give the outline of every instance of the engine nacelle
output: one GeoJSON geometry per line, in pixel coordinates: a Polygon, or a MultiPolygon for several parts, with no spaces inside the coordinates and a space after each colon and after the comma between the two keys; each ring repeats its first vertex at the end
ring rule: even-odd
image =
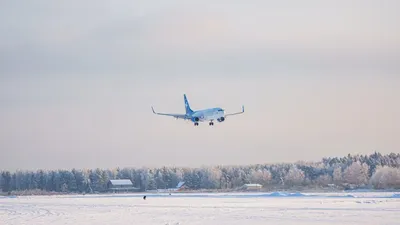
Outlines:
{"type": "Polygon", "coordinates": [[[218,122],[222,122],[225,121],[225,118],[223,117],[217,119],[218,122]]]}
{"type": "Polygon", "coordinates": [[[199,118],[197,117],[193,117],[192,120],[194,122],[198,122],[199,120],[199,118]]]}

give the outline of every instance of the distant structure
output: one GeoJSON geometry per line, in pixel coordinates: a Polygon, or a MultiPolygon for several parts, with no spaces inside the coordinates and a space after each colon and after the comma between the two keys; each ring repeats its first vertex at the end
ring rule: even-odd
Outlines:
{"type": "Polygon", "coordinates": [[[172,192],[181,191],[187,188],[185,185],[185,183],[186,182],[183,181],[179,182],[175,188],[161,189],[157,189],[157,192],[172,192]]]}
{"type": "Polygon", "coordinates": [[[185,183],[186,182],[182,181],[178,183],[175,189],[176,191],[180,191],[186,188],[185,183]]]}
{"type": "Polygon", "coordinates": [[[260,191],[262,187],[262,185],[260,184],[246,184],[245,185],[244,184],[242,188],[243,190],[252,191],[260,191]]]}
{"type": "Polygon", "coordinates": [[[109,180],[108,185],[107,183],[108,189],[109,191],[116,192],[124,192],[135,191],[139,191],[139,188],[135,188],[133,185],[133,184],[130,179],[119,179],[117,180],[109,180]]]}

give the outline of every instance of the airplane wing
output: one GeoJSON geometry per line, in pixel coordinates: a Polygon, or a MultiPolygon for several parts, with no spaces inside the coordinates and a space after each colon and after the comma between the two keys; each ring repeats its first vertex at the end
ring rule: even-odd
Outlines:
{"type": "Polygon", "coordinates": [[[154,114],[158,115],[169,116],[173,117],[177,119],[190,119],[190,117],[189,117],[185,114],[175,114],[161,113],[155,112],[154,108],[152,106],[152,110],[154,114]]]}
{"type": "Polygon", "coordinates": [[[243,111],[234,113],[226,114],[225,113],[225,117],[236,115],[244,113],[244,106],[242,106],[242,110],[243,111]]]}

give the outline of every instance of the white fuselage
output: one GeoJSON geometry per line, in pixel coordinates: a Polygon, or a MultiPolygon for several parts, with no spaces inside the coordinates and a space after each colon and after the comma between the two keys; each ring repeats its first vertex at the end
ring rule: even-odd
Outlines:
{"type": "Polygon", "coordinates": [[[196,111],[190,116],[199,118],[199,121],[203,122],[206,121],[213,121],[218,119],[222,117],[224,117],[224,110],[223,110],[220,108],[210,108],[212,109],[208,109],[196,111]]]}

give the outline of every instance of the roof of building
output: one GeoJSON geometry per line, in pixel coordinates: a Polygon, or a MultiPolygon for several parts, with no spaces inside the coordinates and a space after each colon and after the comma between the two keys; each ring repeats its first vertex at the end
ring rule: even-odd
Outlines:
{"type": "Polygon", "coordinates": [[[178,183],[176,187],[176,188],[180,188],[186,183],[182,181],[178,183]]]}
{"type": "Polygon", "coordinates": [[[259,184],[245,184],[246,187],[260,187],[263,185],[259,184]]]}
{"type": "Polygon", "coordinates": [[[110,180],[111,184],[114,185],[133,185],[133,184],[130,179],[119,179],[117,180],[110,180]]]}

